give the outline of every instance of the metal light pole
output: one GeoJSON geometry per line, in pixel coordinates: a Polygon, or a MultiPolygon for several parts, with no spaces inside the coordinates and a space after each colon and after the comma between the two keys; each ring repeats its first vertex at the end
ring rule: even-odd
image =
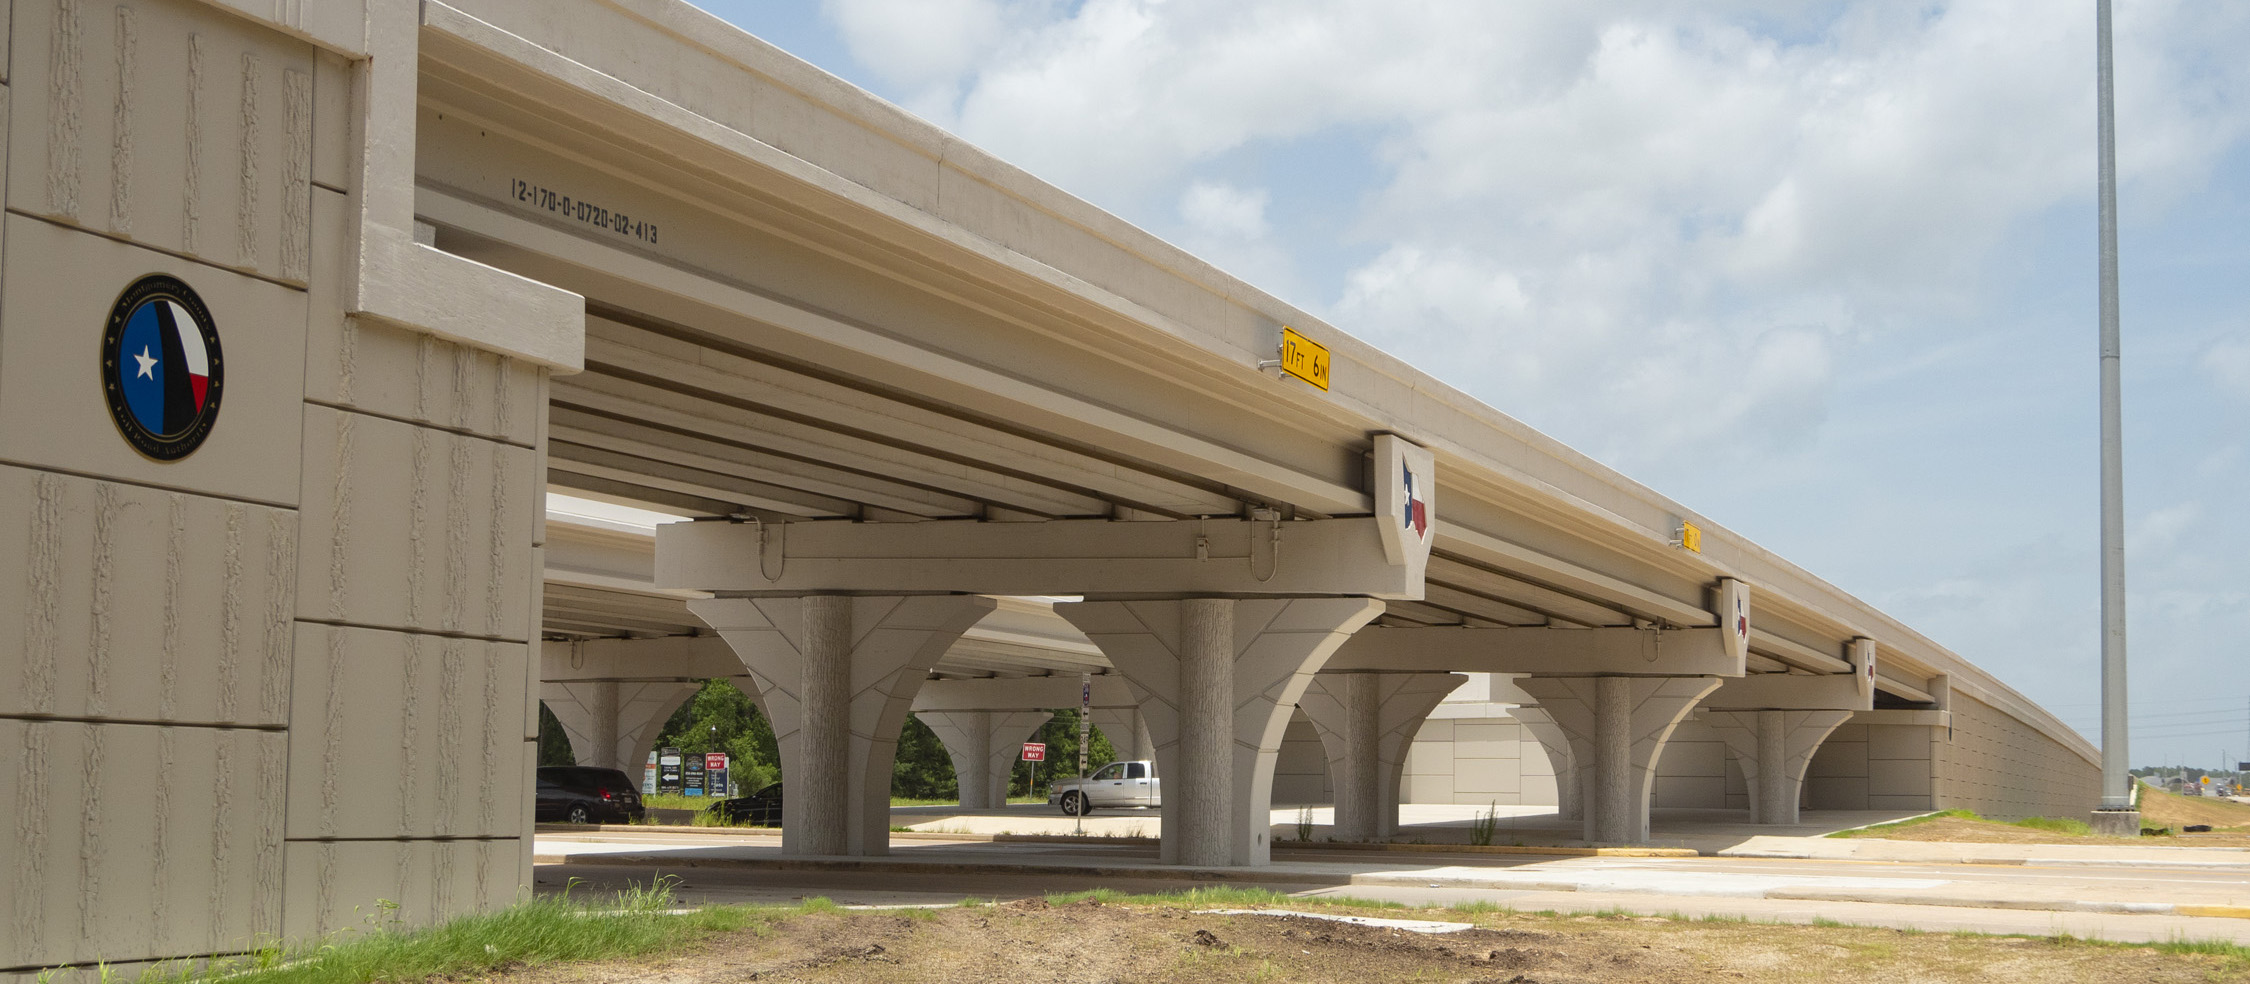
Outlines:
{"type": "Polygon", "coordinates": [[[2102,803],[2094,818],[2096,830],[2137,837],[2138,819],[2131,796],[2129,769],[2120,395],[2120,362],[2114,111],[2110,0],[2096,0],[2098,61],[2099,281],[2099,357],[2101,400],[2101,527],[2102,803]]]}

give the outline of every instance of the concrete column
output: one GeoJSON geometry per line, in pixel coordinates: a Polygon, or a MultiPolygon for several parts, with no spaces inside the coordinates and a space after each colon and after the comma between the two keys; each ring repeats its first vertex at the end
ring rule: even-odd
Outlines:
{"type": "Polygon", "coordinates": [[[831,596],[691,600],[689,609],[714,628],[739,657],[775,731],[788,792],[784,802],[783,853],[879,856],[888,852],[890,783],[898,736],[916,694],[931,669],[961,635],[996,606],[992,599],[973,596],[831,596]]]}
{"type": "Polygon", "coordinates": [[[1365,839],[1375,837],[1379,825],[1380,797],[1380,704],[1376,678],[1366,674],[1353,674],[1345,678],[1345,713],[1344,756],[1336,802],[1336,835],[1348,839],[1365,839]]]}
{"type": "Polygon", "coordinates": [[[1720,686],[1718,677],[1526,677],[1517,685],[1539,701],[1539,705],[1568,739],[1584,805],[1583,836],[1589,841],[1609,843],[1643,843],[1649,839],[1648,812],[1657,761],[1674,728],[1702,698],[1720,686]]]}
{"type": "Polygon", "coordinates": [[[1750,777],[1753,790],[1752,807],[1754,823],[1793,823],[1798,819],[1797,797],[1790,794],[1789,772],[1779,766],[1786,754],[1782,712],[1775,710],[1756,711],[1756,770],[1745,769],[1746,778],[1750,777]]]}
{"type": "Polygon", "coordinates": [[[596,680],[592,681],[542,681],[539,698],[556,717],[570,743],[576,764],[621,769],[637,781],[645,765],[646,758],[666,720],[699,690],[700,683],[693,681],[596,680]]]}
{"type": "Polygon", "coordinates": [[[1333,836],[1340,840],[1384,840],[1396,831],[1401,787],[1408,751],[1430,712],[1469,678],[1463,674],[1435,673],[1323,673],[1316,675],[1298,702],[1320,737],[1337,788],[1333,836]]]}
{"type": "Polygon", "coordinates": [[[1381,612],[1382,602],[1355,598],[1309,598],[1058,603],[1054,608],[1104,651],[1139,702],[1164,784],[1163,860],[1168,863],[1262,865],[1270,861],[1271,789],[1275,760],[1292,711],[1319,666],[1356,630],[1381,612]]]}
{"type": "Polygon", "coordinates": [[[849,776],[852,675],[852,601],[849,597],[829,595],[802,599],[803,641],[799,660],[801,725],[796,763],[784,766],[785,774],[799,779],[786,785],[784,828],[798,831],[797,854],[842,855],[849,851],[850,784],[836,780],[849,776]]]}
{"type": "Polygon", "coordinates": [[[915,716],[932,729],[943,743],[954,766],[959,787],[960,805],[965,809],[1004,809],[1011,770],[1022,743],[1054,715],[1046,711],[1015,711],[969,710],[965,711],[917,711],[915,716]]]}
{"type": "Polygon", "coordinates": [[[1854,716],[1849,710],[1762,710],[1714,710],[1705,712],[1703,721],[1726,742],[1741,767],[1749,791],[1751,822],[1761,824],[1793,824],[1798,822],[1804,781],[1811,760],[1830,734],[1854,716]]]}
{"type": "Polygon", "coordinates": [[[1619,677],[1596,677],[1591,795],[1593,806],[1589,840],[1626,844],[1646,839],[1646,814],[1635,817],[1631,769],[1632,749],[1632,694],[1629,679],[1619,677]]]}
{"type": "Polygon", "coordinates": [[[1190,865],[1222,865],[1228,862],[1227,828],[1232,804],[1227,799],[1233,785],[1233,742],[1234,676],[1232,672],[1235,601],[1227,599],[1189,599],[1181,602],[1180,694],[1178,770],[1168,779],[1170,823],[1180,828],[1180,863],[1190,865]]]}
{"type": "Polygon", "coordinates": [[[1583,807],[1576,760],[1567,736],[1545,709],[1534,706],[1512,708],[1509,713],[1532,735],[1547,755],[1556,780],[1558,817],[1562,819],[1582,819],[1583,807]]]}

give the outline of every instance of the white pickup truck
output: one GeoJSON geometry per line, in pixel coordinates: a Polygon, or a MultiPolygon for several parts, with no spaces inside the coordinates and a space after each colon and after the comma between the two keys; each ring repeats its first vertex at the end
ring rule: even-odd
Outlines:
{"type": "Polygon", "coordinates": [[[1089,777],[1055,779],[1050,786],[1049,803],[1068,815],[1084,815],[1098,808],[1161,807],[1160,779],[1156,777],[1154,762],[1142,760],[1114,762],[1101,768],[1089,777]]]}

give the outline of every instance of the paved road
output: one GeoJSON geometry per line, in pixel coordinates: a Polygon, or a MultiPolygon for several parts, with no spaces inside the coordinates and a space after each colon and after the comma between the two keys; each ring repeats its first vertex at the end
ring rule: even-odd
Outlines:
{"type": "MultiPolygon", "coordinates": [[[[2250,944],[2250,919],[2174,914],[2178,905],[2250,916],[2250,854],[2233,866],[2179,862],[2157,854],[2144,862],[2113,858],[2097,865],[1924,863],[1758,858],[1509,857],[1468,854],[1393,854],[1280,848],[1270,869],[1213,871],[1231,884],[1255,884],[1301,895],[1336,895],[1438,904],[1486,901],[1519,909],[1579,912],[1619,909],[1644,914],[1725,915],[1802,924],[1819,918],[1886,927],[2088,936],[2125,941],[2223,939],[2250,944]]],[[[972,898],[1020,898],[1101,885],[1125,891],[1175,891],[1199,883],[1157,864],[1153,847],[927,841],[894,845],[894,856],[871,870],[779,870],[778,839],[770,836],[609,832],[540,836],[538,854],[571,862],[538,866],[538,889],[552,892],[572,878],[595,888],[619,887],[666,871],[682,877],[681,896],[690,902],[784,902],[817,894],[855,905],[945,904],[972,898]]]]}

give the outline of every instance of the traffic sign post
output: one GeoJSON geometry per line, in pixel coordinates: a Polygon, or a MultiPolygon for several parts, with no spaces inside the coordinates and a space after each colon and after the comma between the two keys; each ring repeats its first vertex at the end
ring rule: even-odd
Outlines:
{"type": "MultiPolygon", "coordinates": [[[[1079,749],[1078,776],[1082,780],[1088,776],[1090,737],[1091,673],[1081,673],[1081,699],[1079,719],[1079,749]]],[[[1074,833],[1082,835],[1083,807],[1074,814],[1074,833]]]]}
{"type": "Polygon", "coordinates": [[[731,787],[729,770],[730,762],[728,754],[723,752],[709,752],[704,755],[705,764],[706,786],[709,796],[725,798],[731,794],[731,787]]]}
{"type": "Polygon", "coordinates": [[[1031,763],[1031,773],[1028,792],[1036,796],[1036,783],[1038,768],[1038,764],[1044,760],[1046,755],[1046,744],[1039,742],[1025,742],[1022,747],[1022,760],[1031,763]]]}

